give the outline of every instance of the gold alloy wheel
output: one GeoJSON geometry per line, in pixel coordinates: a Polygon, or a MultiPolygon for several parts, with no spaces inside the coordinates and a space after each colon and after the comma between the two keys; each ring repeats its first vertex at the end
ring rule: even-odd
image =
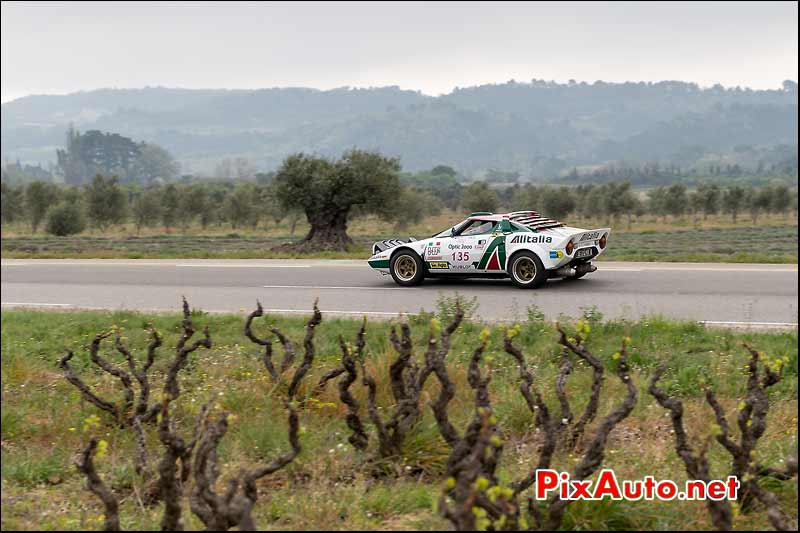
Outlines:
{"type": "Polygon", "coordinates": [[[514,262],[514,268],[513,270],[515,278],[522,283],[530,283],[536,275],[536,266],[532,259],[525,257],[521,257],[514,262]]]}
{"type": "Polygon", "coordinates": [[[398,277],[404,281],[408,281],[414,278],[417,272],[417,268],[416,261],[411,256],[403,255],[396,260],[395,265],[395,271],[398,277]]]}

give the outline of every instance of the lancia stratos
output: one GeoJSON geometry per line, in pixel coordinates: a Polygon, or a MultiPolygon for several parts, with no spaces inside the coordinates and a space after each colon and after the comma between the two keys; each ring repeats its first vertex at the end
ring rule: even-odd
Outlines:
{"type": "Polygon", "coordinates": [[[578,279],[597,269],[591,262],[603,252],[607,244],[610,228],[588,230],[571,227],[533,211],[517,211],[504,214],[481,212],[472,213],[468,218],[452,227],[423,240],[410,239],[406,240],[394,239],[375,242],[368,264],[383,275],[390,275],[399,286],[419,285],[425,278],[444,277],[482,278],[507,277],[519,288],[537,288],[551,278],[578,279]]]}

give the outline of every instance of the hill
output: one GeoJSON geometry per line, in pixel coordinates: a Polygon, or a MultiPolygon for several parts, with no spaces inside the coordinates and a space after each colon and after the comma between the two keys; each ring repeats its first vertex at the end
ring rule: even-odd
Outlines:
{"type": "Polygon", "coordinates": [[[415,171],[446,163],[468,176],[481,176],[487,169],[496,168],[519,172],[525,179],[566,174],[571,168],[598,166],[614,162],[677,164],[687,167],[723,163],[752,167],[775,163],[775,150],[791,160],[779,162],[797,174],[797,84],[788,80],[776,91],[721,87],[703,88],[691,83],[672,81],[653,83],[558,83],[535,80],[456,89],[449,94],[434,97],[396,87],[322,90],[303,88],[282,88],[251,90],[195,90],[162,88],[104,89],[57,96],[29,96],[2,104],[2,158],[40,164],[55,160],[55,150],[63,145],[65,132],[71,122],[80,130],[101,129],[165,146],[183,165],[184,172],[208,172],[223,158],[246,157],[263,170],[273,169],[288,154],[297,150],[336,156],[349,147],[374,148],[401,158],[405,169],[415,171]]]}

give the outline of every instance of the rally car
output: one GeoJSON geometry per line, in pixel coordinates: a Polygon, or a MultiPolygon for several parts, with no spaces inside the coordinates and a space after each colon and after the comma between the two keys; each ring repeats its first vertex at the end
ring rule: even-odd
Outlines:
{"type": "Polygon", "coordinates": [[[504,214],[481,212],[473,213],[465,220],[425,240],[385,240],[374,243],[368,264],[383,275],[390,275],[399,286],[413,286],[419,284],[426,277],[508,277],[519,288],[536,288],[550,278],[578,279],[597,269],[591,261],[603,252],[607,244],[610,228],[587,230],[567,226],[555,220],[545,217],[534,211],[518,211],[504,214]]]}

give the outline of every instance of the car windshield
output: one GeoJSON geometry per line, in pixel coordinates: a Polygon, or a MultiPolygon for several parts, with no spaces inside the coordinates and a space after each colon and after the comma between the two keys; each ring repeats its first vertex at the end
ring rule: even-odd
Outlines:
{"type": "Polygon", "coordinates": [[[473,220],[460,231],[459,236],[467,236],[485,234],[491,232],[497,223],[496,221],[473,220]]]}
{"type": "Polygon", "coordinates": [[[454,226],[447,228],[440,232],[434,234],[430,237],[448,237],[452,236],[455,231],[460,227],[464,226],[466,221],[462,221],[454,226]]]}
{"type": "Polygon", "coordinates": [[[431,237],[450,237],[455,235],[460,236],[478,235],[481,234],[490,233],[498,223],[496,221],[476,220],[470,220],[468,219],[459,223],[454,226],[432,235],[431,237]]]}

